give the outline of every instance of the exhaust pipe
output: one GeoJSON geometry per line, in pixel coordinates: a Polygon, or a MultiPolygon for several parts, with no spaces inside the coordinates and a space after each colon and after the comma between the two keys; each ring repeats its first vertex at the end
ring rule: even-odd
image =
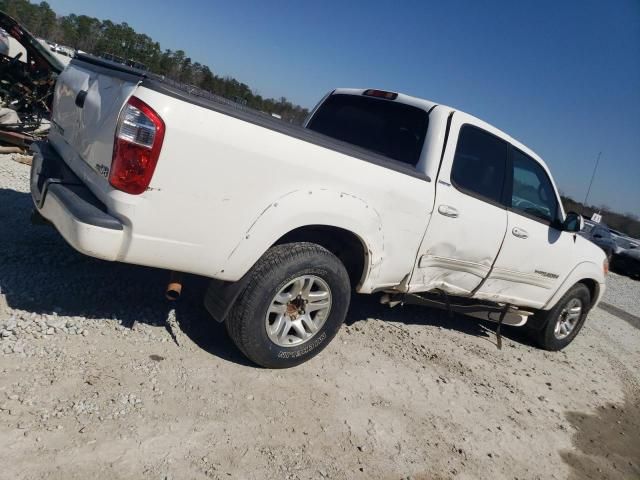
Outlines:
{"type": "Polygon", "coordinates": [[[170,301],[175,301],[179,299],[181,295],[182,287],[182,273],[172,271],[170,275],[169,283],[168,283],[165,294],[166,299],[170,301]]]}

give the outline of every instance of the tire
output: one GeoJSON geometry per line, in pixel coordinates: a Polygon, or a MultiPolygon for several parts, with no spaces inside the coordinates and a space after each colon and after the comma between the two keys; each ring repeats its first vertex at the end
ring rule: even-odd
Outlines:
{"type": "Polygon", "coordinates": [[[570,344],[580,331],[585,321],[591,305],[591,296],[587,287],[580,283],[573,286],[558,302],[551,310],[545,311],[540,311],[535,314],[535,322],[541,327],[536,329],[529,329],[529,334],[532,338],[541,348],[551,351],[558,351],[570,344]],[[561,324],[563,322],[567,322],[570,317],[571,309],[576,307],[579,303],[580,311],[570,331],[566,335],[567,323],[564,323],[565,327],[563,331],[561,324]]]}
{"type": "Polygon", "coordinates": [[[344,265],[335,255],[319,245],[299,242],[275,246],[268,250],[250,270],[247,284],[233,305],[226,320],[227,331],[235,344],[251,361],[265,368],[289,368],[300,364],[312,358],[323,350],[334,337],[344,321],[349,306],[351,293],[350,280],[344,265]],[[304,340],[305,335],[311,336],[304,340]]]}

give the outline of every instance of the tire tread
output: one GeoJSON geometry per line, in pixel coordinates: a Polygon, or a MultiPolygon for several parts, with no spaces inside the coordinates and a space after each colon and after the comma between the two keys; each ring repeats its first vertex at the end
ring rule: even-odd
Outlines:
{"type": "MultiPolygon", "coordinates": [[[[252,353],[260,346],[253,344],[248,330],[249,326],[248,318],[249,312],[255,311],[259,297],[251,294],[258,288],[264,276],[269,272],[282,270],[289,263],[293,261],[316,260],[320,257],[325,257],[328,263],[337,261],[341,263],[331,252],[319,245],[306,242],[296,242],[287,244],[277,245],[269,249],[258,261],[248,273],[250,277],[246,286],[238,297],[225,322],[228,334],[243,354],[254,362],[260,363],[252,353]]],[[[349,286],[349,278],[343,265],[342,268],[343,281],[349,286]]]]}
{"type": "Polygon", "coordinates": [[[591,302],[591,295],[586,285],[582,283],[578,283],[568,290],[551,310],[538,312],[538,314],[543,316],[541,328],[534,330],[530,330],[529,333],[532,338],[540,348],[550,351],[558,351],[570,344],[580,331],[586,320],[591,302]],[[580,322],[566,339],[561,340],[557,340],[550,329],[550,323],[555,324],[555,319],[564,305],[572,298],[578,296],[580,296],[587,300],[580,322]]]}

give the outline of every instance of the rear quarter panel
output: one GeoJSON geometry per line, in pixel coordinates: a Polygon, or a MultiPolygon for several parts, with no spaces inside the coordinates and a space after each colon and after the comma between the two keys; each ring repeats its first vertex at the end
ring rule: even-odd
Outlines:
{"type": "Polygon", "coordinates": [[[135,199],[135,205],[121,209],[115,193],[110,206],[130,227],[130,242],[123,248],[121,261],[157,266],[233,281],[239,279],[278,238],[295,228],[307,225],[333,225],[352,231],[361,239],[368,252],[368,277],[359,290],[367,291],[384,286],[397,284],[410,272],[433,205],[433,183],[384,168],[218,112],[190,104],[142,87],[134,94],[148,104],[163,118],[167,127],[162,151],[149,189],[135,199]]]}

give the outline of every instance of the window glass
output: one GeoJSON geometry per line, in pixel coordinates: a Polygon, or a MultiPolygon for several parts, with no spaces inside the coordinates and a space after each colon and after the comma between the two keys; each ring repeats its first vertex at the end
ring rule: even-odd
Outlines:
{"type": "Polygon", "coordinates": [[[501,202],[502,192],[505,174],[507,154],[507,143],[494,136],[475,127],[466,125],[461,128],[452,169],[451,178],[453,184],[458,188],[468,193],[496,202],[501,202]]]}
{"type": "Polygon", "coordinates": [[[318,109],[306,128],[328,136],[372,151],[402,162],[415,166],[418,162],[428,127],[428,113],[422,109],[402,103],[363,96],[342,94],[333,94],[318,109]]]}
{"type": "Polygon", "coordinates": [[[558,206],[554,190],[550,180],[546,173],[539,163],[518,150],[513,149],[513,185],[511,205],[513,209],[532,215],[546,221],[553,221],[557,218],[558,206]]]}

